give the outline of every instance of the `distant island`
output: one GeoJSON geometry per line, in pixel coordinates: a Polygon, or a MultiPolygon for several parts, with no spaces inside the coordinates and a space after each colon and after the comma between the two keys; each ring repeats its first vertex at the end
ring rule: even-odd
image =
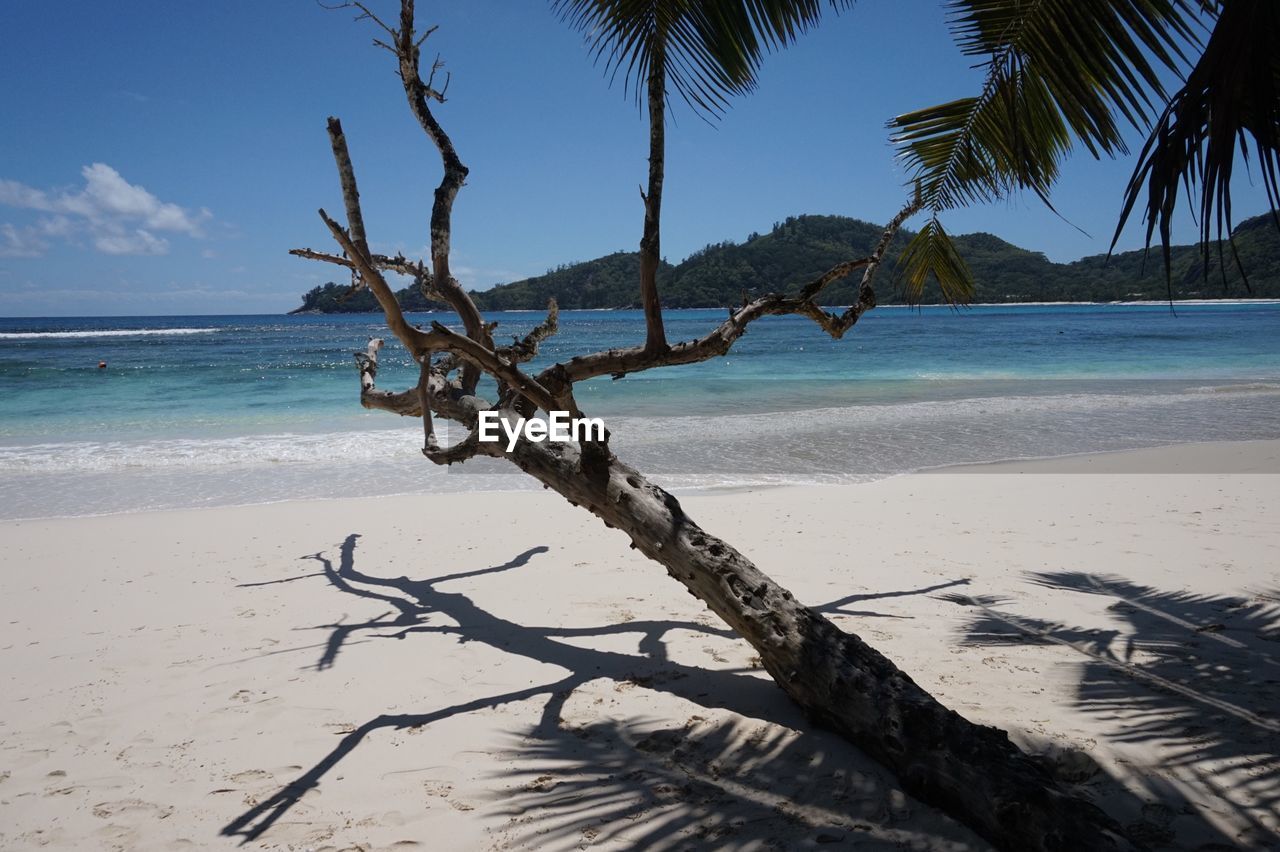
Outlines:
{"type": "MultiPolygon", "coordinates": [[[[726,242],[706,246],[677,265],[664,264],[659,274],[664,305],[673,308],[722,307],[740,304],[743,297],[778,290],[791,291],[842,260],[868,252],[881,232],[879,225],[839,216],[801,215],[776,224],[768,234],[752,233],[742,243],[726,242]]],[[[1158,301],[1168,297],[1160,250],[1156,246],[1145,259],[1142,251],[1092,256],[1065,264],[1051,262],[1041,253],[1023,249],[988,233],[973,233],[954,238],[976,281],[975,303],[1158,301]]],[[[1280,235],[1268,214],[1243,221],[1234,230],[1237,253],[1248,277],[1248,289],[1225,242],[1221,266],[1216,245],[1211,250],[1207,281],[1200,248],[1190,245],[1172,247],[1173,294],[1174,299],[1280,298],[1280,235]]],[[[638,253],[618,252],[597,259],[560,266],[542,275],[471,293],[481,310],[541,310],[553,296],[562,309],[637,308],[638,253]]],[[[354,313],[379,310],[368,290],[349,295],[349,285],[329,282],[304,294],[302,306],[290,313],[354,313]]],[[[445,307],[427,300],[413,287],[405,287],[395,294],[406,311],[427,311],[445,307]]],[[[826,304],[848,304],[854,300],[855,276],[830,287],[823,296],[826,304]]],[[[894,288],[894,262],[881,272],[880,303],[899,304],[905,300],[894,288]]],[[[924,291],[922,303],[935,304],[943,301],[936,285],[924,291]]],[[[911,233],[904,229],[890,255],[895,259],[911,233]]]]}

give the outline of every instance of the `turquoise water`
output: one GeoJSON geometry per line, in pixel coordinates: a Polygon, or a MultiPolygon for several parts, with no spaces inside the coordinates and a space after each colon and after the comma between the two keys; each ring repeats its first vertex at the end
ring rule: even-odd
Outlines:
{"type": "MultiPolygon", "coordinates": [[[[802,318],[772,318],[756,323],[725,359],[581,385],[577,396],[586,413],[606,419],[618,453],[675,488],[819,481],[853,481],[948,463],[1063,454],[1196,440],[1280,437],[1280,306],[1275,303],[1195,305],[1057,305],[873,310],[841,341],[832,341],[802,318]]],[[[351,353],[384,329],[372,315],[0,319],[0,517],[28,517],[343,495],[524,487],[527,483],[497,463],[485,475],[445,473],[421,459],[417,424],[360,408],[351,353]]],[[[548,341],[535,367],[585,351],[632,344],[643,337],[643,318],[632,310],[563,313],[560,334],[548,341]]],[[[721,310],[686,310],[668,314],[669,340],[699,336],[724,317],[721,310]]],[[[405,355],[389,346],[379,378],[382,387],[408,387],[416,375],[405,355]]],[[[536,313],[496,313],[497,335],[522,333],[542,318],[536,313]]]]}

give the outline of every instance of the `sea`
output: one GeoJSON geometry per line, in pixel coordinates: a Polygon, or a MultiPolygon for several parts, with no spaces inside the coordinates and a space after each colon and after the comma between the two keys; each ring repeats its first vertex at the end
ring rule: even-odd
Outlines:
{"type": "MultiPolygon", "coordinates": [[[[1280,438],[1280,302],[1176,303],[877,308],[837,342],[800,317],[767,318],[754,324],[726,358],[580,384],[577,398],[586,415],[603,418],[616,454],[667,487],[680,491],[863,481],[956,464],[1057,456],[1192,442],[1280,438]]],[[[374,315],[0,318],[0,519],[23,519],[358,496],[536,488],[536,484],[499,459],[441,469],[422,457],[420,422],[360,407],[353,355],[372,336],[387,336],[378,386],[403,390],[416,382],[416,369],[374,315]]],[[[532,368],[597,349],[634,345],[645,336],[639,311],[566,311],[532,368]]],[[[725,310],[669,310],[666,335],[672,341],[700,336],[724,319],[725,310]]],[[[492,313],[498,338],[521,335],[542,319],[540,312],[492,313]]],[[[449,317],[411,314],[418,324],[449,317]]]]}

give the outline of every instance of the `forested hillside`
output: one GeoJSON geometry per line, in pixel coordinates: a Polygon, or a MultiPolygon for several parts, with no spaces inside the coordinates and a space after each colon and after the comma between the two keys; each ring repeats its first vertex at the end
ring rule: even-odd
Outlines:
{"type": "MultiPolygon", "coordinates": [[[[707,246],[674,266],[665,263],[658,274],[663,303],[670,307],[715,307],[741,303],[742,297],[777,290],[791,291],[840,261],[870,251],[882,226],[844,217],[807,215],[787,218],[765,234],[751,234],[742,243],[726,242],[707,246]]],[[[1113,301],[1167,298],[1168,294],[1158,247],[1145,257],[1142,251],[1089,257],[1067,264],[1050,262],[1042,253],[1026,250],[987,233],[961,235],[954,239],[977,284],[973,302],[1113,301]]],[[[1216,246],[1211,247],[1207,281],[1201,251],[1195,246],[1174,246],[1171,253],[1173,298],[1209,298],[1280,297],[1280,234],[1268,215],[1243,221],[1235,230],[1236,250],[1250,282],[1247,290],[1227,243],[1222,244],[1223,266],[1216,246]]],[[[637,307],[638,254],[621,251],[593,260],[561,266],[539,276],[472,293],[482,310],[542,309],[553,296],[563,309],[637,307]]],[[[347,285],[327,284],[304,295],[300,312],[355,312],[377,310],[372,296],[366,292],[348,295],[347,285]]],[[[894,261],[911,233],[904,229],[890,250],[888,267],[881,271],[877,291],[883,305],[903,301],[895,286],[894,261]]],[[[846,305],[853,300],[856,276],[827,288],[824,302],[846,305]]],[[[406,310],[435,308],[411,287],[396,292],[406,310]]],[[[925,289],[924,303],[941,301],[936,285],[925,289]]]]}

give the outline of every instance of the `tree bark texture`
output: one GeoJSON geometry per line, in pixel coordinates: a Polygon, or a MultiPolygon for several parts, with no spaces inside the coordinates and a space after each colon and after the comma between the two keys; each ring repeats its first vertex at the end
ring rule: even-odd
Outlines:
{"type": "Polygon", "coordinates": [[[895,773],[909,794],[950,814],[1001,849],[1023,852],[1075,852],[1133,849],[1119,825],[1096,806],[1062,788],[1045,767],[1015,746],[1003,730],[973,723],[944,706],[878,651],[800,602],[728,543],[705,532],[686,515],[674,496],[650,482],[601,446],[521,442],[509,457],[518,467],[561,495],[629,535],[634,548],[665,567],[667,572],[753,646],[771,677],[816,723],[840,733],[895,773]]]}
{"type": "Polygon", "coordinates": [[[659,40],[649,66],[647,80],[647,96],[650,130],[650,145],[648,187],[644,197],[644,222],[639,254],[641,300],[646,322],[646,338],[645,351],[652,354],[663,352],[667,347],[660,298],[657,288],[657,273],[661,262],[660,243],[660,228],[665,156],[665,60],[659,40]]]}

